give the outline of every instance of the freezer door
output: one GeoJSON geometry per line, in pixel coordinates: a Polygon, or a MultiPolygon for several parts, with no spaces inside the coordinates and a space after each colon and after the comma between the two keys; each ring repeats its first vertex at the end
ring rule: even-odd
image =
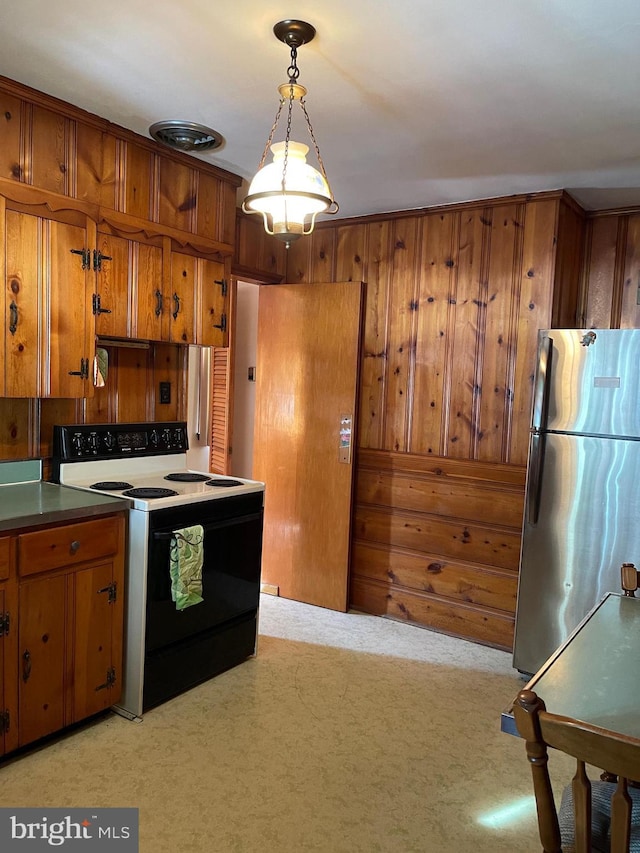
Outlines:
{"type": "Polygon", "coordinates": [[[638,373],[640,362],[640,329],[610,330],[552,330],[540,332],[540,348],[547,338],[552,339],[546,371],[547,395],[546,428],[550,430],[577,433],[640,437],[640,384],[638,373]]]}
{"type": "Polygon", "coordinates": [[[640,440],[603,439],[598,437],[546,434],[544,438],[544,464],[538,478],[528,477],[515,630],[514,667],[525,673],[535,673],[593,606],[609,591],[620,591],[620,567],[623,562],[640,562],[640,440]],[[537,502],[536,508],[528,505],[533,501],[537,502]]]}

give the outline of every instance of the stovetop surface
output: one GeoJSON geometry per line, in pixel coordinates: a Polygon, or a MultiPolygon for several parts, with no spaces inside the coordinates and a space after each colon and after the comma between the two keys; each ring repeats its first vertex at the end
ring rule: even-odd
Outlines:
{"type": "Polygon", "coordinates": [[[209,472],[194,472],[186,466],[186,454],[174,454],[155,457],[99,460],[64,463],[60,465],[60,482],[64,485],[125,498],[124,489],[116,488],[124,483],[135,489],[148,488],[169,489],[177,494],[164,497],[149,499],[134,497],[128,497],[133,509],[146,511],[217,499],[264,490],[264,484],[258,481],[214,474],[209,472]],[[179,480],[166,481],[165,476],[172,473],[197,473],[206,478],[195,482],[179,480]],[[239,484],[218,488],[207,483],[218,480],[227,484],[231,481],[239,484]],[[113,486],[109,488],[92,489],[96,484],[113,486]]]}

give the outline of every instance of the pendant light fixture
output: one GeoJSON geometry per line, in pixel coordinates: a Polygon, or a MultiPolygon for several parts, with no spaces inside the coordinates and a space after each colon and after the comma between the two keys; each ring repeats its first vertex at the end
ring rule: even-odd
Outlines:
{"type": "Polygon", "coordinates": [[[310,234],[314,230],[316,217],[320,213],[336,214],[339,204],[334,200],[304,101],[307,91],[298,81],[297,49],[314,38],[316,32],[313,26],[303,21],[285,19],[273,27],[275,36],[290,47],[291,59],[287,72],[289,80],[278,87],[280,101],[273,126],[268,137],[257,172],[250,185],[248,194],[241,207],[245,213],[256,213],[262,215],[266,232],[284,241],[287,247],[301,236],[310,234]],[[294,102],[299,103],[318,162],[320,171],[305,161],[309,146],[291,139],[292,114],[294,102]],[[284,141],[272,143],[284,104],[287,104],[287,123],[284,141]],[[273,162],[264,165],[270,148],[273,155],[273,162]]]}

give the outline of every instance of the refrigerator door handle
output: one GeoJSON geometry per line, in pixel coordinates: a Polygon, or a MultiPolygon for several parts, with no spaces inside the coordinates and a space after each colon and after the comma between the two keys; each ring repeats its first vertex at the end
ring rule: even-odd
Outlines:
{"type": "Polygon", "coordinates": [[[532,431],[530,441],[529,475],[526,499],[527,513],[527,522],[531,525],[536,525],[538,520],[540,505],[546,435],[536,431],[532,431]]]}
{"type": "Polygon", "coordinates": [[[548,376],[551,365],[551,355],[553,340],[549,336],[545,336],[540,339],[538,351],[538,363],[536,371],[534,387],[532,418],[532,431],[536,433],[545,428],[546,424],[548,395],[548,376]]]}
{"type": "Polygon", "coordinates": [[[547,335],[540,337],[538,348],[538,362],[535,375],[532,416],[532,423],[530,441],[528,486],[526,498],[527,514],[527,522],[532,525],[537,524],[539,513],[544,459],[545,432],[547,421],[548,395],[553,339],[547,335]]]}

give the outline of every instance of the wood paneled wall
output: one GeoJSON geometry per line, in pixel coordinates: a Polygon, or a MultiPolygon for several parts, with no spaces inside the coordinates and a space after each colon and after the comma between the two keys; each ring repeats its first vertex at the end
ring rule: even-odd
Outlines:
{"type": "Polygon", "coordinates": [[[512,641],[534,359],[538,328],[576,325],[582,247],[583,213],[564,193],[552,193],[320,225],[310,238],[293,243],[288,255],[287,282],[305,282],[361,279],[367,284],[366,309],[358,433],[357,492],[354,520],[351,604],[509,649],[512,641]]]}
{"type": "Polygon", "coordinates": [[[640,328],[640,210],[612,211],[590,217],[587,226],[584,280],[583,326],[591,328],[640,328]]]}

